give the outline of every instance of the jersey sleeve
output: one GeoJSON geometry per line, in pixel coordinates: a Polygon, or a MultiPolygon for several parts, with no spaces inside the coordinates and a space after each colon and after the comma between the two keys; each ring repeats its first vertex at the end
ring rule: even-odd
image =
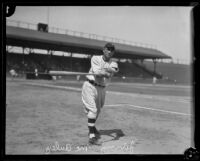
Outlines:
{"type": "Polygon", "coordinates": [[[93,73],[97,74],[101,74],[100,75],[104,73],[105,71],[106,70],[102,69],[101,64],[101,59],[100,61],[99,57],[95,56],[93,56],[91,60],[91,65],[93,73]]]}

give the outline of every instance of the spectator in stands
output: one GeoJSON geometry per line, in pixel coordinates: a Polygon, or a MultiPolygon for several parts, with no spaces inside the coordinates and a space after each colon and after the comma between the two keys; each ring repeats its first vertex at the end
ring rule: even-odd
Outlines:
{"type": "Polygon", "coordinates": [[[76,77],[77,81],[80,81],[80,75],[77,75],[76,77]]]}
{"type": "Polygon", "coordinates": [[[176,78],[174,81],[174,84],[178,83],[177,82],[176,78]]]}
{"type": "Polygon", "coordinates": [[[156,76],[153,76],[153,84],[154,86],[157,82],[157,80],[156,76]]]}
{"type": "Polygon", "coordinates": [[[52,76],[52,78],[55,82],[57,80],[57,76],[52,76]]]}
{"type": "Polygon", "coordinates": [[[44,73],[48,74],[46,73],[48,73],[48,68],[47,70],[46,68],[44,73]]]}
{"type": "Polygon", "coordinates": [[[122,76],[123,81],[127,78],[124,76],[122,76]]]}

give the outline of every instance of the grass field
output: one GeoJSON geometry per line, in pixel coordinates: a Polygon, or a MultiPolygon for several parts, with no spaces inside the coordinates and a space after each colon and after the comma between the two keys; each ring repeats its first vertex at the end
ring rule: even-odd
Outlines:
{"type": "Polygon", "coordinates": [[[88,139],[87,117],[83,111],[83,106],[81,100],[81,92],[82,82],[77,82],[62,80],[54,81],[17,79],[13,80],[6,78],[6,154],[114,154],[183,154],[186,149],[192,146],[193,130],[193,119],[192,90],[190,86],[140,84],[136,83],[132,84],[118,83],[111,84],[108,88],[105,105],[96,123],[96,125],[101,134],[101,146],[91,146],[87,145],[88,139]]]}

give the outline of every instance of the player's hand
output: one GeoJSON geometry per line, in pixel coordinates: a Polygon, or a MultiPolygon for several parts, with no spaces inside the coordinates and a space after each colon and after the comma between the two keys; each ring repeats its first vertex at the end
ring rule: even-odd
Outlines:
{"type": "Polygon", "coordinates": [[[117,62],[114,62],[114,61],[110,63],[108,68],[106,69],[108,72],[115,73],[119,72],[119,70],[117,62]]]}
{"type": "Polygon", "coordinates": [[[114,74],[112,72],[108,72],[108,71],[104,69],[104,70],[99,71],[98,75],[95,77],[104,77],[108,78],[112,76],[114,74]]]}

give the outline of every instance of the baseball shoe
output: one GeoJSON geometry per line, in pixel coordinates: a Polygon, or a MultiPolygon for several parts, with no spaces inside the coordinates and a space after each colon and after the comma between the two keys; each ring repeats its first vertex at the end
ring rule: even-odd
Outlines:
{"type": "MultiPolygon", "coordinates": [[[[100,138],[100,133],[96,128],[95,126],[95,130],[94,134],[95,132],[95,137],[100,138]]],[[[88,137],[89,135],[91,133],[88,133],[88,137]]]]}
{"type": "Polygon", "coordinates": [[[100,135],[100,133],[96,128],[95,126],[95,133],[96,135],[100,135]]]}
{"type": "Polygon", "coordinates": [[[93,138],[89,138],[89,145],[101,145],[101,143],[99,142],[97,137],[91,137],[93,138]]]}
{"type": "Polygon", "coordinates": [[[100,133],[96,128],[95,126],[95,135],[99,140],[100,136],[100,133]]]}

